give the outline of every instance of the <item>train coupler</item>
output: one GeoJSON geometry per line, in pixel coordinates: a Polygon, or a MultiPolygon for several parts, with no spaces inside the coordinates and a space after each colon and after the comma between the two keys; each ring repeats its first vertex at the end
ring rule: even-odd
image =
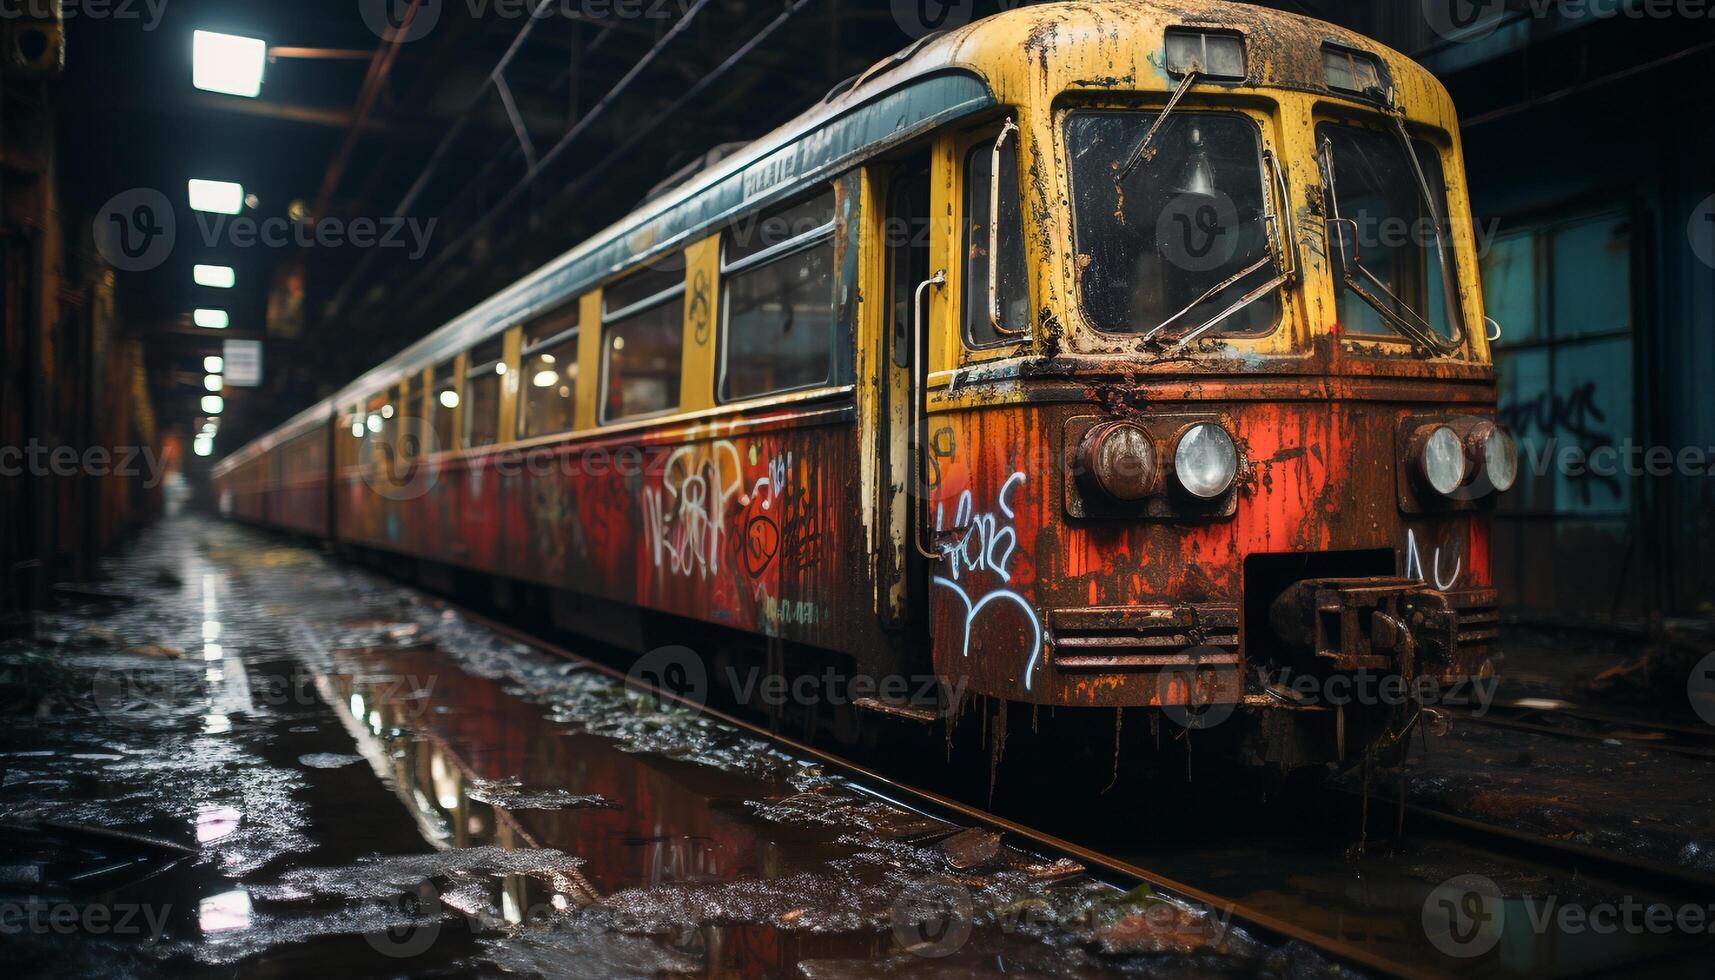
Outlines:
{"type": "Polygon", "coordinates": [[[1397,671],[1408,677],[1423,673],[1445,676],[1470,674],[1487,659],[1498,637],[1498,598],[1495,589],[1438,590],[1418,580],[1380,576],[1360,578],[1305,579],[1286,589],[1270,607],[1270,624],[1279,639],[1312,653],[1329,668],[1340,671],[1397,671]]]}

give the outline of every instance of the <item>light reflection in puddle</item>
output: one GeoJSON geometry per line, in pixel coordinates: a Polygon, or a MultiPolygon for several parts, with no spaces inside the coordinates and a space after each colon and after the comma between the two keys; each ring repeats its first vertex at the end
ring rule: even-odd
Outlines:
{"type": "Polygon", "coordinates": [[[244,929],[250,927],[252,906],[249,894],[245,890],[237,889],[200,899],[199,905],[199,927],[204,934],[244,929]]]}
{"type": "Polygon", "coordinates": [[[232,833],[237,829],[242,818],[242,812],[233,807],[210,804],[199,805],[196,826],[196,836],[199,844],[206,843],[222,838],[232,833]]]}
{"type": "Polygon", "coordinates": [[[203,658],[208,661],[219,660],[223,658],[224,654],[223,647],[217,643],[205,643],[203,650],[203,658]]]}
{"type": "Polygon", "coordinates": [[[205,620],[202,625],[202,635],[204,640],[212,642],[220,639],[222,630],[222,625],[219,621],[213,620],[205,620]]]}
{"type": "Polygon", "coordinates": [[[231,731],[232,727],[231,719],[227,716],[222,714],[208,714],[203,717],[203,734],[223,734],[231,731]]]}

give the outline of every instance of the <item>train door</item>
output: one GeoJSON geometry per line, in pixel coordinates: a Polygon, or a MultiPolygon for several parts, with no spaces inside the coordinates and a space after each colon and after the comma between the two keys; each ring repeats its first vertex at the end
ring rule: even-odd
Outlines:
{"type": "Polygon", "coordinates": [[[880,239],[884,277],[881,374],[884,379],[879,418],[883,438],[879,447],[883,457],[882,506],[887,531],[882,548],[884,571],[878,595],[881,617],[886,626],[903,630],[908,642],[927,636],[927,568],[918,551],[923,498],[927,491],[914,467],[914,456],[919,450],[913,432],[917,400],[922,397],[922,365],[916,362],[924,346],[930,291],[922,285],[934,278],[930,245],[931,156],[926,152],[900,160],[882,172],[880,239]]]}

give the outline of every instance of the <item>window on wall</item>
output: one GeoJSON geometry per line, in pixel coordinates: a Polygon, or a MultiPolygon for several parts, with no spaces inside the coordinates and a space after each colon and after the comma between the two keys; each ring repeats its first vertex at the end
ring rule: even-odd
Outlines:
{"type": "MultiPolygon", "coordinates": [[[[965,160],[965,230],[963,247],[965,259],[963,302],[966,340],[972,347],[982,347],[1020,340],[1018,335],[996,331],[989,306],[989,234],[994,165],[993,139],[972,146],[965,160]]],[[[1028,290],[1016,160],[1017,137],[1013,134],[1001,148],[999,174],[999,220],[996,238],[1000,253],[995,257],[1000,326],[1012,331],[1025,331],[1030,323],[1028,290]]]]}
{"type": "Polygon", "coordinates": [[[603,289],[603,389],[601,422],[610,422],[668,411],[679,405],[684,302],[683,264],[670,261],[665,265],[635,275],[603,289]]]}
{"type": "Polygon", "coordinates": [[[568,431],[573,427],[575,401],[578,379],[578,305],[575,299],[566,307],[527,325],[524,330],[521,364],[522,404],[519,417],[519,436],[526,438],[568,431]]]}
{"type": "Polygon", "coordinates": [[[442,451],[454,448],[454,417],[460,401],[454,361],[449,360],[436,367],[428,394],[426,410],[432,422],[432,429],[435,446],[426,447],[426,451],[442,451]]]}
{"type": "MultiPolygon", "coordinates": [[[[1630,221],[1626,215],[1611,214],[1533,227],[1495,240],[1482,262],[1487,312],[1503,329],[1496,351],[1501,417],[1521,442],[1521,453],[1549,454],[1574,446],[1580,456],[1597,462],[1635,435],[1634,418],[1630,221]]],[[[1615,515],[1629,513],[1632,488],[1623,473],[1604,475],[1601,466],[1557,467],[1539,477],[1524,466],[1508,504],[1513,508],[1564,515],[1615,515]]]]}
{"type": "Polygon", "coordinates": [[[1610,212],[1583,215],[1512,228],[1481,251],[1486,311],[1501,327],[1501,339],[1494,346],[1499,389],[1499,416],[1518,437],[1521,461],[1517,485],[1498,502],[1491,548],[1496,582],[1509,602],[1528,609],[1578,611],[1599,608],[1631,613],[1647,607],[1649,576],[1637,574],[1644,559],[1636,549],[1636,476],[1628,472],[1627,447],[1637,445],[1642,432],[1635,412],[1633,296],[1634,261],[1630,214],[1610,212]]]}
{"type": "Polygon", "coordinates": [[[736,400],[828,384],[833,377],[836,325],[834,255],[834,195],[831,187],[810,200],[780,208],[755,222],[740,222],[723,240],[722,284],[724,300],[721,343],[720,398],[736,400]]]}
{"type": "Polygon", "coordinates": [[[497,337],[472,350],[468,356],[463,413],[463,443],[466,448],[478,448],[498,443],[501,384],[507,369],[504,359],[504,340],[497,337]]]}

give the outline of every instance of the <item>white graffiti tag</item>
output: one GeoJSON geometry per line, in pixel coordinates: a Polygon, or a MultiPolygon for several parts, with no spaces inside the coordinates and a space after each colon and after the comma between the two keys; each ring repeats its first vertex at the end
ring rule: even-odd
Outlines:
{"type": "MultiPolygon", "coordinates": [[[[993,512],[975,513],[972,493],[968,489],[960,496],[955,512],[954,534],[962,531],[956,541],[939,545],[949,574],[933,576],[934,584],[949,589],[963,603],[965,610],[961,656],[969,657],[972,627],[984,608],[995,602],[1012,603],[1022,610],[1030,624],[1033,635],[1024,674],[1024,688],[1030,691],[1042,646],[1042,630],[1034,609],[1022,595],[1011,589],[995,589],[974,600],[959,580],[971,573],[988,570],[1003,582],[1011,582],[1010,564],[1016,549],[1017,537],[1013,522],[1015,515],[1009,497],[1015,486],[1026,482],[1026,473],[1016,471],[1002,486],[996,496],[997,515],[993,512]]],[[[936,532],[939,541],[942,530],[942,508],[936,505],[936,532]]]]}
{"type": "Polygon", "coordinates": [[[724,518],[727,501],[742,490],[738,450],[729,440],[716,441],[705,453],[694,447],[681,447],[668,458],[661,488],[643,487],[642,498],[654,566],[679,575],[706,578],[718,572],[726,534],[724,518]]]}
{"type": "MultiPolygon", "coordinates": [[[[1455,555],[1452,572],[1443,583],[1441,570],[1442,562],[1441,549],[1438,545],[1433,552],[1432,567],[1433,575],[1432,580],[1436,589],[1445,592],[1457,584],[1462,568],[1462,554],[1455,555]]],[[[1426,577],[1413,530],[1408,529],[1408,545],[1406,558],[1405,577],[1419,581],[1425,581],[1426,577]]]]}

